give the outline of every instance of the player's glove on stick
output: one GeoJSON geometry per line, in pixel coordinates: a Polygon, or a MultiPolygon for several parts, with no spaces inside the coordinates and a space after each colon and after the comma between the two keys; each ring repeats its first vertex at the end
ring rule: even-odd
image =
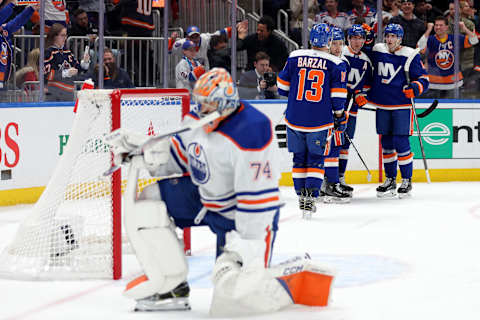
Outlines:
{"type": "Polygon", "coordinates": [[[359,90],[358,89],[355,93],[355,103],[360,107],[361,107],[368,103],[368,100],[366,98],[366,94],[362,92],[359,90]]]}
{"type": "Polygon", "coordinates": [[[422,86],[419,82],[413,81],[413,82],[403,89],[403,92],[406,97],[410,99],[414,98],[418,96],[422,93],[422,86]]]}
{"type": "Polygon", "coordinates": [[[334,129],[340,132],[344,132],[346,128],[347,124],[348,117],[348,113],[345,112],[344,111],[340,117],[334,116],[334,129]]]}

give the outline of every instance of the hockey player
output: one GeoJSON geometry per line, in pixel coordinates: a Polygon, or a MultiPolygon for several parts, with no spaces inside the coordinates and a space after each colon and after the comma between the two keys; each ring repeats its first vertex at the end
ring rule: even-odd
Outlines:
{"type": "Polygon", "coordinates": [[[176,88],[185,88],[192,92],[195,83],[202,74],[205,73],[205,68],[195,56],[197,53],[195,45],[192,41],[187,40],[183,43],[182,47],[184,55],[183,59],[178,63],[175,70],[176,80],[176,88]]]}
{"type": "Polygon", "coordinates": [[[346,84],[346,65],[341,59],[330,54],[328,47],[331,37],[330,27],[326,24],[318,24],[313,27],[309,38],[313,49],[307,50],[296,50],[291,53],[283,70],[279,73],[277,81],[280,95],[288,96],[288,102],[285,117],[287,128],[287,146],[289,151],[293,153],[293,163],[292,174],[295,190],[299,198],[299,207],[308,219],[316,209],[314,199],[319,196],[319,192],[324,176],[324,160],[330,151],[334,127],[339,131],[345,130],[346,122],[346,115],[344,108],[347,93],[346,84]]]}
{"type": "MultiPolygon", "coordinates": [[[[347,88],[349,95],[353,101],[348,101],[351,106],[348,112],[349,116],[347,126],[346,133],[350,139],[354,138],[358,108],[367,103],[366,94],[370,88],[370,84],[372,80],[372,65],[370,60],[366,54],[361,50],[366,40],[366,30],[360,25],[353,25],[348,31],[347,35],[348,39],[348,46],[343,47],[343,56],[348,62],[349,66],[348,81],[347,88]]],[[[351,193],[353,192],[353,188],[347,185],[344,177],[347,165],[350,143],[346,138],[340,150],[339,161],[339,170],[340,182],[344,191],[351,193]]]]}
{"type": "MultiPolygon", "coordinates": [[[[325,203],[335,202],[338,203],[342,203],[349,202],[350,198],[350,194],[342,188],[339,178],[339,155],[341,146],[344,144],[345,138],[344,133],[338,130],[334,130],[330,152],[324,161],[325,173],[325,178],[321,187],[320,196],[325,203]]],[[[344,34],[341,28],[335,27],[331,27],[332,38],[329,50],[331,54],[345,61],[347,69],[347,75],[349,71],[348,61],[343,57],[342,53],[344,45],[344,34]]]]}
{"type": "MultiPolygon", "coordinates": [[[[208,225],[217,236],[217,259],[213,272],[214,293],[210,313],[217,316],[235,316],[258,312],[274,311],[294,303],[313,305],[327,305],[332,275],[308,259],[295,260],[272,269],[268,268],[278,221],[280,203],[278,186],[279,172],[271,122],[265,115],[247,103],[239,101],[238,91],[226,69],[215,68],[202,75],[195,85],[192,96],[199,106],[185,117],[185,125],[192,125],[206,116],[219,113],[219,117],[204,126],[187,131],[143,149],[143,155],[132,158],[131,168],[145,167],[155,176],[183,175],[179,178],[163,180],[147,187],[136,202],[136,183],[128,184],[126,193],[125,229],[145,274],[128,284],[124,295],[137,300],[136,311],[185,310],[190,308],[188,301],[189,289],[187,282],[187,263],[173,229],[177,226],[182,228],[197,225],[208,225]],[[313,276],[304,285],[298,282],[305,274],[304,269],[313,276]]],[[[145,140],[145,136],[119,130],[106,138],[108,144],[113,145],[117,164],[124,160],[129,152],[138,148],[145,140]]]]}
{"type": "Polygon", "coordinates": [[[381,140],[384,167],[386,176],[385,183],[377,188],[377,197],[394,197],[397,193],[401,199],[410,194],[412,187],[411,181],[413,168],[413,154],[410,148],[409,137],[413,132],[413,115],[411,99],[417,97],[428,89],[429,83],[427,73],[420,59],[420,55],[415,53],[414,49],[400,45],[403,35],[403,28],[397,24],[388,24],[385,29],[384,35],[385,43],[380,43],[375,45],[372,52],[372,62],[375,69],[371,89],[368,96],[368,101],[376,106],[376,127],[377,133],[382,135],[381,140]],[[396,191],[397,163],[400,169],[402,180],[401,186],[396,191]],[[403,70],[406,63],[410,62],[409,77],[411,82],[407,84],[407,77],[403,70]]]}

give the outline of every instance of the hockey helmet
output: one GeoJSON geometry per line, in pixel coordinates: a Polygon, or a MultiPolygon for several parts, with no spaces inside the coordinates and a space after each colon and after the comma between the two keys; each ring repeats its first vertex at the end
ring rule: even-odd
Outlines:
{"type": "Polygon", "coordinates": [[[196,110],[200,116],[204,116],[216,110],[218,110],[223,117],[216,123],[212,124],[211,130],[206,130],[209,132],[214,130],[221,120],[233,112],[240,104],[238,90],[232,79],[232,78],[228,71],[222,68],[213,68],[205,73],[196,81],[192,95],[193,99],[197,104],[196,110]]]}
{"type": "Polygon", "coordinates": [[[348,37],[356,36],[360,36],[364,38],[366,38],[366,32],[364,28],[359,24],[355,24],[351,26],[348,31],[348,37]]]}
{"type": "Polygon", "coordinates": [[[313,26],[310,33],[310,42],[312,46],[321,48],[322,47],[328,47],[331,40],[331,29],[329,25],[325,23],[321,23],[313,26]]]}
{"type": "Polygon", "coordinates": [[[385,28],[384,35],[385,36],[388,34],[392,34],[396,35],[399,39],[403,38],[404,32],[402,25],[390,23],[392,24],[388,24],[385,28]]]}
{"type": "Polygon", "coordinates": [[[332,27],[331,30],[332,36],[332,40],[340,40],[344,41],[345,40],[343,30],[340,28],[336,27],[332,27]]]}

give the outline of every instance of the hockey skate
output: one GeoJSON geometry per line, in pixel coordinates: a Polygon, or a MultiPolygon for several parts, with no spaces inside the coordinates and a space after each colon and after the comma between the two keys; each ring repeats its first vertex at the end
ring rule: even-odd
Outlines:
{"type": "Polygon", "coordinates": [[[190,310],[189,297],[190,288],[187,282],[183,282],[171,291],[163,294],[155,294],[146,298],[137,300],[137,303],[135,307],[134,311],[161,311],[184,310],[190,310]]]}
{"type": "Polygon", "coordinates": [[[400,186],[397,191],[400,199],[411,196],[411,195],[410,191],[412,190],[412,186],[411,179],[402,179],[402,182],[400,186]]]}
{"type": "Polygon", "coordinates": [[[339,177],[340,185],[341,189],[345,192],[349,194],[350,197],[352,197],[353,192],[354,188],[346,184],[344,175],[339,177]]]}
{"type": "Polygon", "coordinates": [[[396,186],[396,182],[395,178],[389,178],[387,177],[384,183],[378,187],[376,189],[378,198],[392,198],[396,196],[397,195],[396,186]]]}
{"type": "Polygon", "coordinates": [[[312,215],[316,210],[315,202],[315,198],[313,196],[313,190],[311,189],[303,189],[302,188],[301,193],[299,200],[299,207],[302,212],[302,217],[307,220],[311,219],[312,215]]]}
{"type": "Polygon", "coordinates": [[[350,195],[346,192],[342,190],[340,183],[336,182],[338,183],[327,183],[327,185],[325,191],[325,195],[323,199],[324,203],[345,203],[350,202],[350,195]]]}

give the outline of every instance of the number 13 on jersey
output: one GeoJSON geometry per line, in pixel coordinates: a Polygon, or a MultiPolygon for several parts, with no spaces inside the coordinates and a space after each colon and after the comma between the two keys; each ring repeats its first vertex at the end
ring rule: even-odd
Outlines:
{"type": "Polygon", "coordinates": [[[298,75],[299,75],[297,93],[296,99],[299,101],[305,100],[311,102],[317,102],[321,101],[323,92],[323,87],[325,75],[322,70],[314,69],[307,70],[306,68],[300,68],[298,75]],[[306,88],[306,80],[310,80],[310,88],[306,88]]]}

